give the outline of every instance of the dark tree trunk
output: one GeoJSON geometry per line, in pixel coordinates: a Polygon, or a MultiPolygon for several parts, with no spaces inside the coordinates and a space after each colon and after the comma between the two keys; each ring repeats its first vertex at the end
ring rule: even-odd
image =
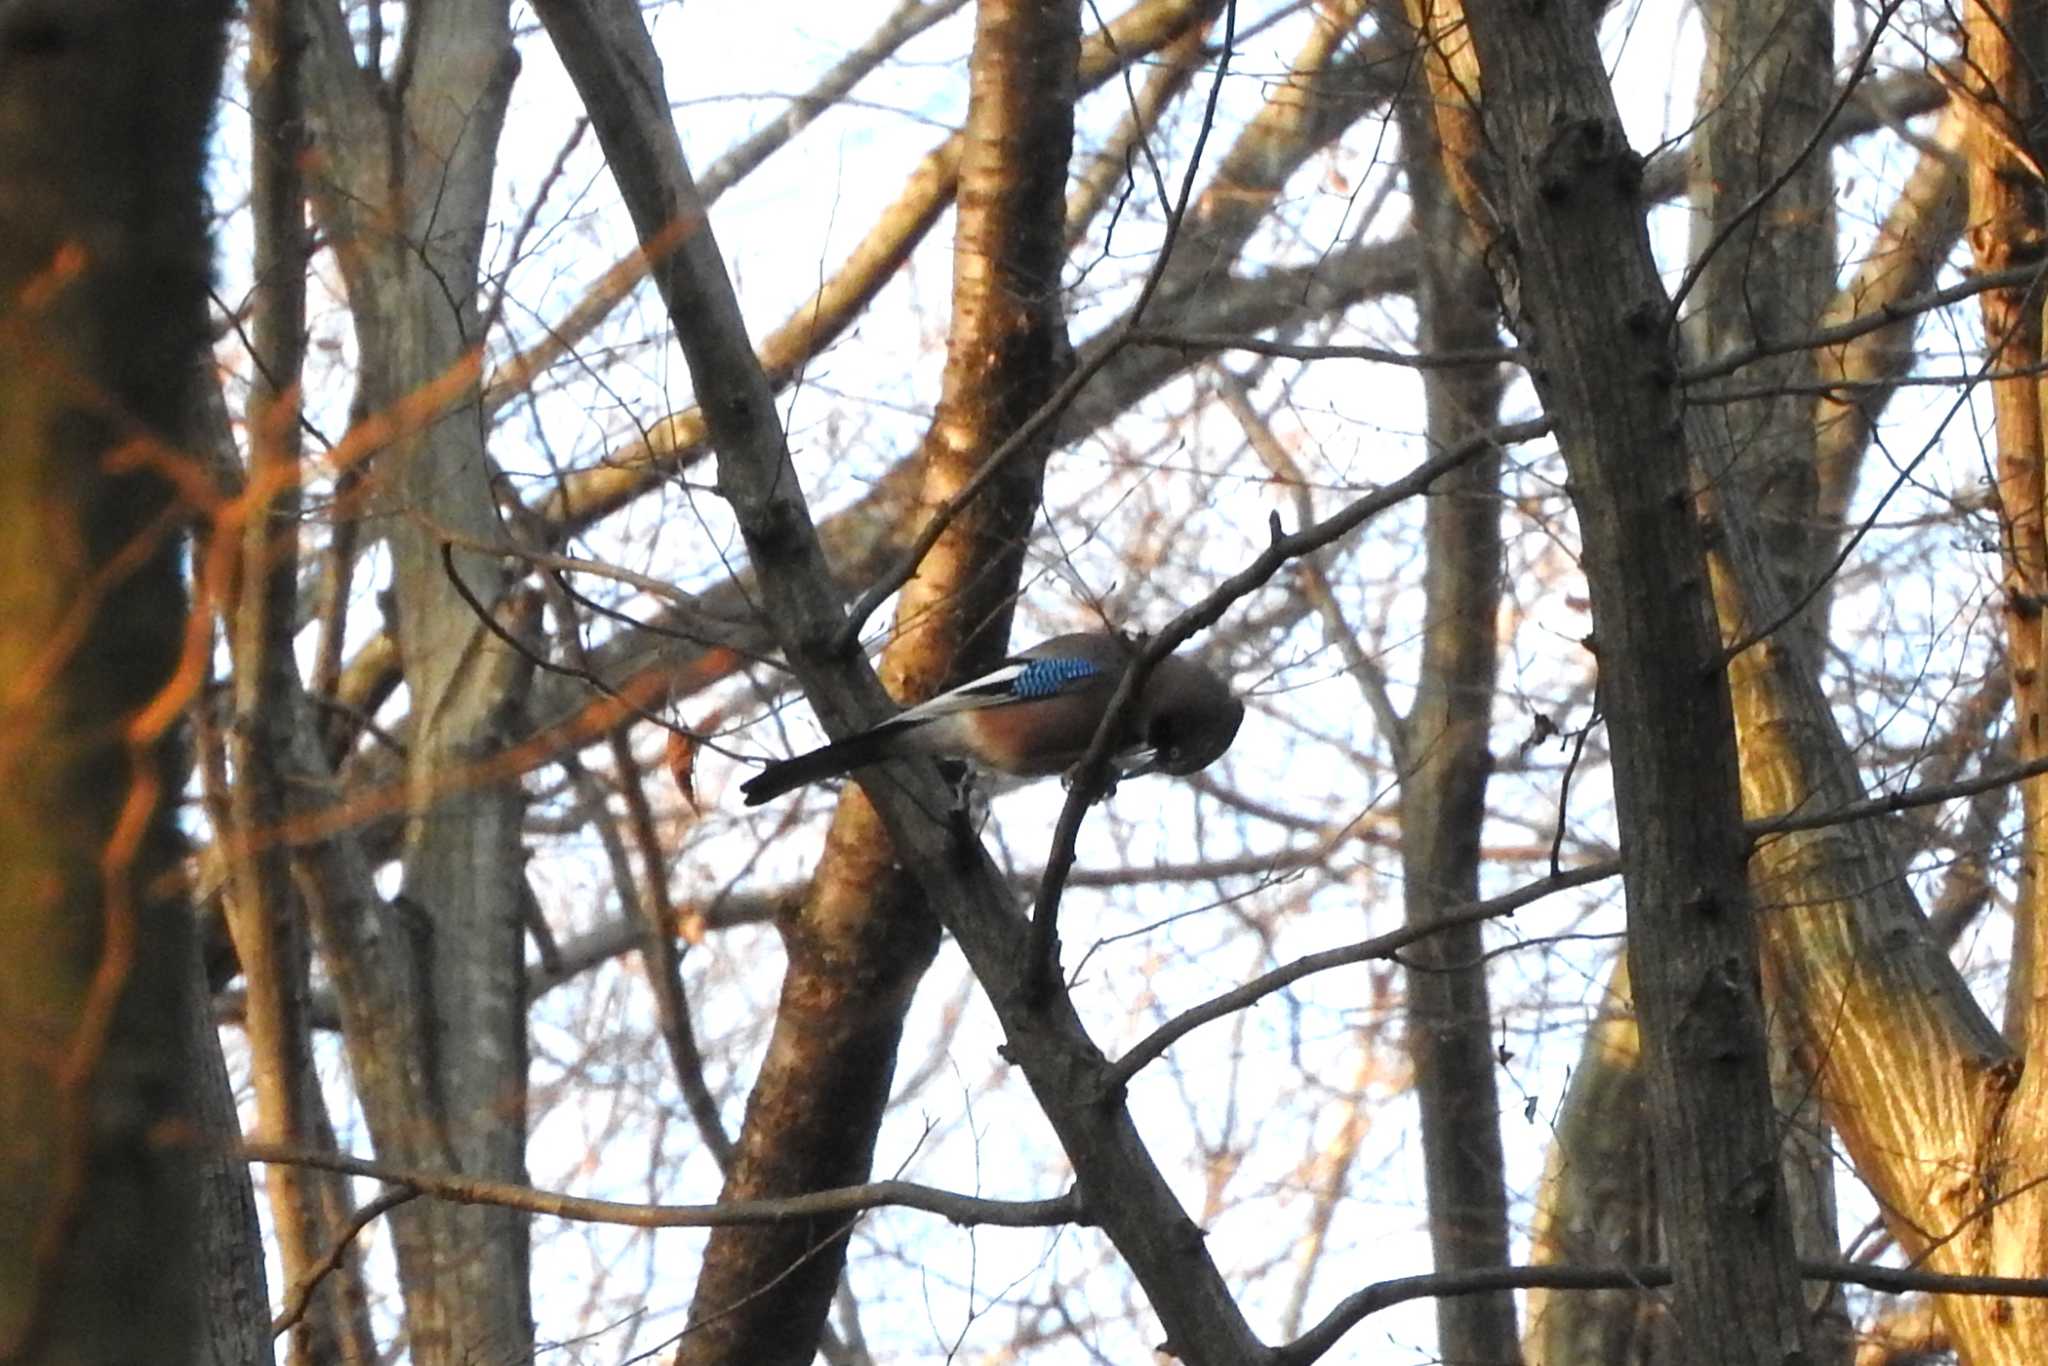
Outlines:
{"type": "Polygon", "coordinates": [[[199,1162],[186,1109],[199,1081],[191,1049],[190,915],[176,871],[184,851],[173,817],[187,768],[179,721],[198,678],[180,670],[188,625],[174,475],[191,471],[187,422],[204,349],[208,265],[200,175],[221,65],[225,3],[16,0],[0,5],[0,679],[0,1066],[0,1359],[18,1363],[188,1363],[199,1351],[199,1162]]]}

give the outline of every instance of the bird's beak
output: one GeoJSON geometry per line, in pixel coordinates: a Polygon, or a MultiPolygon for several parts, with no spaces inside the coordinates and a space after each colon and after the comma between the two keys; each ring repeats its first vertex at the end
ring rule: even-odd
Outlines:
{"type": "Polygon", "coordinates": [[[1149,746],[1124,751],[1114,757],[1119,778],[1131,778],[1159,771],[1161,756],[1158,750],[1149,746]]]}

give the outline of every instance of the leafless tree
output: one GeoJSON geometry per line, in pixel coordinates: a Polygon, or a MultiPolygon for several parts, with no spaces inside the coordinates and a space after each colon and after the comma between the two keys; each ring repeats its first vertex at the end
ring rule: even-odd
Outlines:
{"type": "MultiPolygon", "coordinates": [[[[95,378],[181,454],[161,533],[189,523],[191,604],[78,596],[92,630],[185,641],[195,753],[185,867],[150,884],[190,890],[244,1135],[202,1115],[179,1149],[214,1159],[203,1228],[230,1269],[251,1237],[226,1158],[255,1162],[281,1281],[262,1325],[260,1280],[226,1273],[213,1355],[244,1361],[260,1328],[300,1362],[582,1360],[1178,1359],[1285,1364],[1412,1350],[1460,1363],[2027,1360],[2048,1312],[2036,1074],[2043,547],[2039,271],[2046,34],[2031,7],[1716,1],[1692,8],[1132,0],[1128,7],[908,0],[889,9],[638,5],[625,0],[254,0],[234,26],[215,159],[215,369],[175,421],[95,378]],[[1232,753],[1191,780],[1106,783],[1099,766],[976,806],[929,765],[901,762],[745,809],[737,783],[760,762],[866,726],[1048,634],[1112,627],[1204,657],[1252,712],[1232,753]]],[[[79,225],[8,255],[7,338],[41,323],[79,225]]],[[[171,203],[193,154],[105,176],[171,203]]],[[[25,529],[24,585],[63,538],[25,529]]],[[[44,160],[73,115],[33,105],[44,160]]],[[[24,659],[61,635],[25,609],[24,659]]],[[[136,981],[182,982],[167,949],[136,981]]]]}

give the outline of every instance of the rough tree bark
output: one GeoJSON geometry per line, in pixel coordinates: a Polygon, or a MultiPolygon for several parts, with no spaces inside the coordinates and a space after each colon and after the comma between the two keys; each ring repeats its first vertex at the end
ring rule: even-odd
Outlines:
{"type": "MultiPolygon", "coordinates": [[[[1759,862],[1773,871],[1790,901],[1769,925],[1774,979],[1832,1115],[1865,1180],[1877,1191],[1899,1241],[1930,1265],[1978,1271],[2011,1271],[2041,1265],[2039,1172],[2044,1169],[2042,1070],[1996,1035],[1947,963],[1928,951],[1926,928],[1902,880],[1889,875],[1881,835],[1861,824],[1824,837],[1791,835],[1760,845],[1759,862]]],[[[1798,675],[1800,663],[1769,640],[1737,657],[1730,669],[1745,737],[1745,779],[1756,811],[1777,811],[1858,796],[1853,764],[1821,697],[1798,675]]],[[[1946,1296],[1936,1303],[1960,1354],[1972,1363],[2026,1360],[2041,1337],[2043,1309],[2033,1302],[1946,1296]]],[[[1744,499],[1726,497],[1727,556],[1715,569],[1726,634],[1747,641],[1782,614],[1766,593],[1744,499]]],[[[1967,33],[1966,87],[2017,60],[2005,45],[2023,35],[1979,11],[1967,33]]],[[[1999,394],[2001,455],[2038,456],[2037,418],[2019,413],[2019,431],[2006,430],[2007,394],[1999,394]]],[[[2027,1001],[2038,989],[2038,965],[2015,953],[2012,1000],[2027,1001]]],[[[1987,302],[1987,318],[1997,318],[2004,300],[1987,302]]],[[[1990,230],[1980,219],[1972,229],[1975,242],[1990,230]]],[[[2016,707],[2028,715],[2015,673],[2016,707]]],[[[1972,165],[1973,191],[1982,185],[1980,168],[1972,165]]]]}
{"type": "MultiPolygon", "coordinates": [[[[1539,1196],[1531,1260],[1543,1264],[1662,1261],[1633,1011],[1624,962],[1617,964],[1599,1023],[1590,1030],[1558,1121],[1558,1131],[1539,1196]]],[[[1818,322],[1823,326],[1865,315],[1879,314],[1929,289],[1962,228],[1961,159],[1953,152],[1963,123],[1951,112],[1926,148],[1858,270],[1834,295],[1818,322]]],[[[1910,321],[1903,320],[1817,354],[1820,376],[1856,386],[1843,395],[1822,395],[1813,404],[1818,482],[1816,519],[1826,534],[1797,578],[1809,588],[1827,574],[1845,532],[1843,519],[1881,413],[1913,358],[1910,321]]],[[[1635,1293],[1558,1294],[1536,1290],[1530,1294],[1524,1350],[1532,1366],[1565,1366],[1581,1360],[1648,1362],[1669,1359],[1668,1320],[1635,1293]]],[[[1824,587],[1812,611],[1825,624],[1830,593],[1824,587]]]]}
{"type": "Polygon", "coordinates": [[[1627,146],[1600,58],[1593,11],[1488,9],[1467,15],[1478,54],[1485,128],[1501,162],[1495,187],[1504,292],[1570,470],[1592,604],[1624,857],[1631,972],[1641,1019],[1659,1182],[1669,1233],[1681,1351],[1692,1361],[1778,1363],[1805,1347],[1805,1307],[1793,1263],[1791,1222],[1778,1172],[1753,905],[1747,884],[1733,724],[1707,585],[1703,536],[1693,514],[1686,438],[1674,392],[1678,354],[1638,199],[1642,163],[1627,146]]]}
{"type": "MultiPolygon", "coordinates": [[[[1932,1268],[2009,1274],[2041,1266],[2044,1253],[2042,1172],[2048,1168],[2048,1074],[1996,1033],[1931,937],[1882,830],[1866,821],[1854,825],[1769,838],[1757,846],[1758,878],[1771,881],[1773,912],[1765,922],[1775,1004],[1798,1039],[1803,1064],[1819,1081],[1827,1111],[1902,1246],[1932,1268]]],[[[1743,743],[1745,798],[1754,815],[1853,801],[1861,795],[1855,764],[1794,637],[1780,639],[1768,633],[1787,613],[1775,596],[1762,538],[1739,481],[1713,493],[1720,519],[1713,568],[1724,633],[1732,644],[1755,643],[1733,657],[1729,673],[1743,743]]],[[[1949,1295],[1936,1303],[1958,1353],[1974,1365],[2027,1361],[2038,1352],[2048,1308],[2035,1301],[1949,1295]]],[[[2014,32],[1995,22],[1970,28],[1966,84],[2014,57],[1998,50],[2014,32]]],[[[2015,993],[2024,1000],[2039,991],[2037,963],[2015,962],[2015,993]]]]}
{"type": "MultiPolygon", "coordinates": [[[[1690,258],[1696,279],[1684,327],[1687,358],[1710,361],[1805,334],[1820,325],[1833,294],[1836,269],[1832,166],[1812,149],[1833,92],[1833,26],[1828,8],[1801,0],[1712,0],[1702,8],[1708,55],[1696,104],[1701,113],[1689,197],[1696,209],[1690,258]]],[[[1813,349],[1793,348],[1744,370],[1742,387],[1762,395],[1721,403],[1715,416],[1727,427],[1728,450],[1693,454],[1721,461],[1700,475],[1707,483],[1734,484],[1758,509],[1777,593],[1804,606],[1785,629],[1818,668],[1828,596],[1810,591],[1829,576],[1839,534],[1821,520],[1819,427],[1812,394],[1821,364],[1813,349]]],[[[1794,1042],[1773,1015],[1770,1050],[1781,1147],[1779,1163],[1799,1257],[1828,1262],[1838,1257],[1832,1146],[1815,1090],[1790,1057],[1794,1042]]],[[[1850,1350],[1849,1327],[1836,1289],[1813,1282],[1805,1289],[1813,1324],[1808,1346],[1816,1362],[1841,1362],[1850,1350]]],[[[1771,915],[1768,886],[1752,880],[1761,915],[1771,915]]]]}
{"type": "Polygon", "coordinates": [[[0,1358],[19,1363],[192,1362],[200,1348],[198,1258],[166,1254],[194,1243],[199,1171],[188,1104],[201,1079],[189,1049],[191,956],[174,808],[187,771],[177,723],[198,679],[187,638],[176,478],[190,463],[183,443],[206,332],[203,308],[209,271],[200,176],[220,70],[226,5],[213,0],[160,3],[0,3],[0,509],[0,669],[8,683],[0,713],[0,1091],[0,1358]]]}

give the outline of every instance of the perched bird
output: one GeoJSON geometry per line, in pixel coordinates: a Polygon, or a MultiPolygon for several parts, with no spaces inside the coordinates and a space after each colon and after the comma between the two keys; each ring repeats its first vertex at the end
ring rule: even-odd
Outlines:
{"type": "MultiPolygon", "coordinates": [[[[960,758],[1008,775],[1031,778],[1068,771],[1083,758],[1137,647],[1110,633],[1079,633],[1054,637],[1009,658],[992,671],[907,710],[869,730],[770,766],[741,786],[748,805],[758,805],[805,784],[839,776],[891,758],[913,755],[960,758]]],[[[1155,771],[1184,776],[1208,765],[1230,748],[1245,710],[1221,678],[1190,659],[1168,656],[1152,670],[1111,754],[1114,775],[1127,777],[1155,771]]]]}

